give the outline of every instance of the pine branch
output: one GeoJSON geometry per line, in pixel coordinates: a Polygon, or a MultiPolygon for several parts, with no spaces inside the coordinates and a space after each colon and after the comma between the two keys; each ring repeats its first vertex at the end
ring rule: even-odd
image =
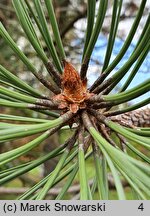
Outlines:
{"type": "Polygon", "coordinates": [[[61,77],[59,72],[58,74],[58,72],[55,68],[50,60],[49,60],[46,66],[47,69],[49,73],[52,77],[54,81],[54,83],[55,81],[59,88],[60,86],[61,88],[61,77]]]}

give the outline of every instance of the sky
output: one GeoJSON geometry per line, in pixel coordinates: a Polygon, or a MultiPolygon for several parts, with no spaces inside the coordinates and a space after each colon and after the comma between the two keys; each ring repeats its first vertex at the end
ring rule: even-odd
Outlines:
{"type": "MultiPolygon", "coordinates": [[[[128,88],[129,89],[130,89],[140,84],[149,78],[150,78],[150,53],[149,53],[144,61],[136,75],[130,84],[128,88]]],[[[103,64],[106,48],[107,40],[106,36],[105,36],[101,34],[99,37],[92,55],[93,59],[97,60],[103,64]]],[[[120,62],[112,72],[109,76],[110,76],[114,73],[125,64],[132,52],[133,51],[136,44],[136,41],[133,41],[124,56],[120,62]]],[[[116,56],[119,52],[124,42],[122,39],[117,38],[116,42],[115,42],[112,54],[110,61],[110,63],[114,60],[116,56]]],[[[89,85],[91,85],[99,74],[98,70],[96,73],[96,70],[93,74],[92,72],[88,74],[89,85]]],[[[144,95],[135,99],[133,102],[138,102],[145,98],[150,97],[150,92],[149,92],[144,95]]],[[[122,86],[126,80],[126,79],[129,75],[133,67],[131,67],[131,68],[118,85],[118,86],[122,86]]],[[[93,63],[93,72],[94,70],[94,61],[93,63]]],[[[91,67],[91,72],[92,70],[92,65],[91,67]]]]}
{"type": "MultiPolygon", "coordinates": [[[[123,6],[121,12],[121,14],[129,15],[129,18],[123,19],[119,22],[118,31],[117,33],[118,37],[116,38],[110,62],[110,64],[119,52],[132,26],[137,11],[132,11],[131,12],[129,8],[127,11],[126,4],[130,3],[130,0],[126,0],[124,1],[123,2],[123,6]]],[[[130,89],[150,78],[150,53],[149,53],[143,63],[138,72],[130,84],[128,88],[129,89],[130,89]]],[[[121,61],[112,72],[110,76],[118,70],[128,59],[134,49],[134,48],[143,29],[143,27],[146,21],[148,14],[146,11],[143,15],[138,28],[131,44],[121,61]]],[[[107,40],[108,40],[106,35],[102,34],[100,34],[92,54],[92,59],[96,60],[98,62],[102,65],[104,61],[105,51],[106,53],[107,40]]],[[[94,61],[90,61],[90,67],[88,71],[88,85],[90,86],[100,74],[100,69],[98,69],[94,61]]],[[[86,19],[81,19],[83,20],[80,20],[75,24],[78,37],[83,39],[85,35],[86,23],[86,19]]],[[[110,26],[112,9],[111,6],[107,11],[107,17],[105,18],[103,26],[107,29],[110,26]]],[[[132,101],[130,102],[135,103],[136,103],[148,97],[150,97],[150,91],[142,96],[139,97],[132,101]]],[[[120,82],[118,86],[122,86],[129,75],[131,71],[130,69],[128,72],[120,82]]],[[[141,2],[141,1],[132,0],[138,8],[141,2]]],[[[145,11],[150,8],[150,1],[147,1],[145,11]]],[[[78,43],[77,39],[74,43],[78,43]]],[[[98,9],[98,5],[97,3],[97,7],[98,9]]],[[[131,69],[133,68],[132,66],[131,69]]]]}

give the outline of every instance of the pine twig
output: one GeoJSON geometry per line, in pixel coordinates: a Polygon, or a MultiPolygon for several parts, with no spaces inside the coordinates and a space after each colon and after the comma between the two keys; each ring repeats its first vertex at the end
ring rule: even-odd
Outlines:
{"type": "Polygon", "coordinates": [[[109,134],[107,133],[107,129],[104,124],[100,124],[100,130],[105,139],[109,142],[112,146],[117,147],[116,143],[111,139],[109,134]]]}
{"type": "Polygon", "coordinates": [[[37,104],[28,104],[28,108],[27,106],[28,109],[39,110],[50,110],[55,109],[56,111],[56,107],[58,110],[58,107],[52,106],[51,107],[39,105],[37,104]]]}
{"type": "Polygon", "coordinates": [[[47,107],[53,108],[57,108],[59,106],[59,102],[55,101],[48,99],[50,100],[41,99],[37,99],[36,101],[36,105],[41,105],[47,107]]]}
{"type": "Polygon", "coordinates": [[[105,73],[102,73],[92,85],[89,89],[90,93],[91,91],[95,91],[93,90],[95,89],[103,82],[106,77],[107,77],[105,73]]]}
{"type": "Polygon", "coordinates": [[[55,94],[59,94],[60,93],[60,89],[56,87],[48,81],[46,80],[42,74],[38,73],[34,73],[34,76],[47,88],[55,94]]]}
{"type": "Polygon", "coordinates": [[[85,57],[85,59],[81,66],[80,74],[81,80],[86,80],[86,76],[89,64],[89,59],[86,59],[85,57]]]}
{"type": "Polygon", "coordinates": [[[94,103],[92,106],[91,104],[91,108],[95,109],[106,108],[111,107],[109,106],[113,103],[109,102],[101,102],[99,103],[94,103]]]}
{"type": "Polygon", "coordinates": [[[101,92],[107,88],[107,92],[108,91],[108,87],[109,87],[109,91],[110,91],[110,87],[108,86],[112,86],[112,79],[110,76],[110,78],[106,80],[95,88],[92,92],[96,94],[97,94],[101,92]]]}
{"type": "Polygon", "coordinates": [[[116,134],[120,140],[120,143],[122,151],[126,153],[126,143],[125,138],[121,135],[117,133],[116,134]]]}
{"type": "Polygon", "coordinates": [[[73,148],[73,147],[76,141],[77,141],[78,135],[79,133],[78,128],[77,128],[74,133],[65,143],[65,146],[66,144],[69,151],[73,148]]]}
{"type": "Polygon", "coordinates": [[[49,73],[52,77],[54,81],[58,86],[59,87],[61,87],[61,77],[57,70],[55,68],[50,60],[47,62],[47,63],[46,67],[49,73]]]}
{"type": "Polygon", "coordinates": [[[90,128],[90,127],[94,127],[93,126],[89,117],[86,111],[83,111],[82,114],[82,120],[84,125],[87,130],[91,129],[90,128]]]}

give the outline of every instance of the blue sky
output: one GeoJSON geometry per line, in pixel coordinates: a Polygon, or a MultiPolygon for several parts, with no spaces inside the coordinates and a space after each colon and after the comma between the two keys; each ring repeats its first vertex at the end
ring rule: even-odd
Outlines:
{"type": "MultiPolygon", "coordinates": [[[[132,81],[128,88],[128,89],[132,88],[137,85],[143,82],[147,79],[150,78],[150,53],[149,53],[143,63],[138,72],[132,81]]],[[[104,35],[100,35],[93,52],[92,57],[97,60],[101,63],[103,63],[106,49],[107,39],[104,35]]],[[[130,46],[124,56],[120,63],[118,64],[111,74],[111,75],[123,65],[128,59],[134,49],[136,43],[134,40],[130,46]]],[[[110,62],[112,61],[119,52],[124,42],[124,41],[118,38],[117,38],[114,45],[113,51],[110,62]]],[[[136,103],[148,97],[150,97],[150,91],[142,96],[132,101],[134,102],[132,103],[136,102],[136,103]]],[[[90,84],[95,80],[98,75],[98,73],[93,73],[95,74],[90,73],[89,76],[89,82],[90,84]]],[[[130,69],[129,71],[124,78],[120,81],[119,86],[120,86],[123,84],[130,73],[131,70],[130,69]]],[[[91,63],[92,65],[92,62],[91,63]]]]}

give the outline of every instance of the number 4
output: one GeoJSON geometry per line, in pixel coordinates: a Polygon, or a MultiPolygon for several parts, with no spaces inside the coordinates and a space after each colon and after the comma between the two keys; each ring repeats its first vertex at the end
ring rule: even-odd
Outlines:
{"type": "Polygon", "coordinates": [[[143,211],[144,210],[143,203],[141,203],[138,208],[139,210],[143,211]]]}

